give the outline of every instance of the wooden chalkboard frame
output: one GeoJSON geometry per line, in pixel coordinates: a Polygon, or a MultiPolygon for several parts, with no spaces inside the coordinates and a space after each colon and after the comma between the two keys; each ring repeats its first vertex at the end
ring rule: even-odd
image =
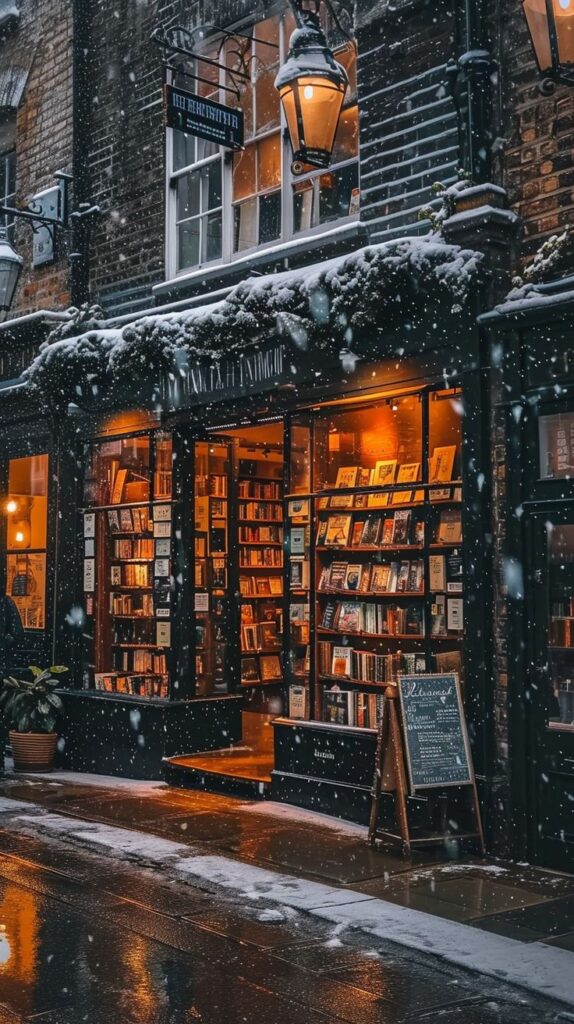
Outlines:
{"type": "Polygon", "coordinates": [[[403,726],[404,748],[411,794],[421,790],[436,788],[446,788],[475,785],[475,777],[472,757],[458,673],[454,672],[447,672],[443,673],[422,673],[413,675],[399,674],[397,681],[403,726]],[[445,782],[434,782],[415,785],[412,766],[405,710],[402,687],[404,683],[409,682],[423,683],[430,680],[449,679],[454,683],[462,735],[466,759],[467,777],[445,782]]]}

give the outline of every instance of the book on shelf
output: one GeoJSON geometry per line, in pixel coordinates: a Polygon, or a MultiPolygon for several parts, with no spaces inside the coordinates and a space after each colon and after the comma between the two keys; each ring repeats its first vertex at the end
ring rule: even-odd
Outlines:
{"type": "Polygon", "coordinates": [[[376,462],[370,482],[374,486],[391,486],[394,484],[397,464],[397,460],[381,460],[376,462]]]}
{"type": "Polygon", "coordinates": [[[289,565],[290,573],[289,578],[291,590],[299,590],[307,589],[309,585],[309,563],[304,557],[291,557],[289,565]]]}
{"type": "Polygon", "coordinates": [[[353,591],[358,591],[360,588],[362,569],[361,564],[347,564],[344,580],[344,588],[353,591]]]}
{"type": "Polygon", "coordinates": [[[280,645],[276,621],[269,621],[267,622],[261,622],[258,627],[259,635],[259,644],[261,648],[279,648],[280,645]]]}
{"type": "Polygon", "coordinates": [[[442,673],[456,672],[460,679],[462,670],[462,655],[460,649],[451,651],[437,652],[434,655],[435,668],[437,672],[442,673]]]}
{"type": "Polygon", "coordinates": [[[241,605],[241,621],[242,625],[246,625],[254,623],[255,620],[254,605],[248,602],[243,602],[241,605]]]}
{"type": "Polygon", "coordinates": [[[413,498],[413,493],[410,489],[409,491],[397,491],[392,494],[391,504],[396,505],[402,505],[411,503],[413,498]]]}
{"type": "Polygon", "coordinates": [[[109,528],[111,533],[120,533],[120,521],[118,512],[115,510],[108,510],[107,515],[109,528]]]}
{"type": "Polygon", "coordinates": [[[282,567],[283,561],[283,554],[281,548],[273,548],[247,547],[240,546],[239,551],[240,567],[282,567]]]}
{"type": "Polygon", "coordinates": [[[376,546],[379,540],[382,526],[382,516],[375,514],[369,514],[365,519],[363,525],[360,542],[360,546],[376,546]]]}
{"type": "Polygon", "coordinates": [[[423,610],[420,605],[408,604],[402,606],[394,605],[385,605],[369,602],[333,602],[329,601],[323,611],[321,627],[325,629],[334,629],[341,634],[352,634],[365,633],[377,636],[410,636],[421,639],[424,635],[424,621],[423,610]]]}
{"type": "Polygon", "coordinates": [[[290,603],[289,610],[289,618],[291,623],[304,622],[309,622],[310,616],[310,606],[308,602],[290,603]]]}
{"type": "Polygon", "coordinates": [[[124,468],[118,469],[114,477],[110,499],[110,504],[119,504],[121,503],[128,474],[128,470],[124,468]]]}
{"type": "Polygon", "coordinates": [[[434,601],[431,607],[431,636],[442,636],[446,635],[446,596],[443,594],[435,594],[434,601]]]}
{"type": "Polygon", "coordinates": [[[429,461],[429,482],[433,483],[452,480],[452,476],[456,451],[456,445],[451,446],[435,447],[432,455],[429,461]]]}
{"type": "Polygon", "coordinates": [[[409,543],[409,539],[411,518],[411,510],[402,510],[394,512],[393,538],[392,543],[399,545],[405,545],[409,543]]]}
{"type": "Polygon", "coordinates": [[[120,530],[123,532],[134,532],[136,531],[132,510],[128,508],[122,508],[119,513],[120,523],[120,530]]]}
{"type": "Polygon", "coordinates": [[[239,492],[239,497],[245,499],[262,499],[270,501],[279,500],[281,497],[281,486],[279,481],[259,481],[244,478],[239,480],[238,486],[239,492]]]}
{"type": "Polygon", "coordinates": [[[261,681],[281,680],[282,676],[281,663],[278,655],[261,655],[259,659],[260,663],[261,681]]]}
{"type": "Polygon", "coordinates": [[[227,475],[223,474],[210,474],[208,486],[209,488],[209,495],[216,497],[227,497],[227,475]]]}
{"type": "Polygon", "coordinates": [[[419,480],[420,462],[415,463],[401,464],[398,469],[396,481],[397,484],[415,482],[419,480]]]}
{"type": "MultiPolygon", "coordinates": [[[[304,522],[308,521],[310,513],[309,499],[291,499],[288,504],[288,515],[292,522],[304,522]]],[[[279,518],[281,518],[281,512],[279,508],[279,518]]]]}
{"type": "MultiPolygon", "coordinates": [[[[373,492],[361,497],[366,497],[366,507],[371,508],[382,508],[387,506],[389,502],[389,494],[386,492],[373,492]]],[[[360,508],[360,505],[356,506],[360,508]]]]}
{"type": "Polygon", "coordinates": [[[255,657],[242,657],[241,662],[241,683],[256,683],[260,682],[260,677],[258,659],[255,657]]]}
{"type": "Polygon", "coordinates": [[[441,592],[446,590],[446,564],[444,555],[429,555],[429,588],[431,592],[441,592]]]}
{"type": "Polygon", "coordinates": [[[464,627],[463,612],[463,598],[455,598],[447,597],[447,631],[462,631],[464,627]]]}
{"type": "Polygon", "coordinates": [[[357,483],[357,479],[359,472],[359,466],[349,466],[347,467],[340,467],[338,470],[335,484],[335,488],[354,488],[357,483]]]}
{"type": "Polygon", "coordinates": [[[295,719],[305,719],[307,716],[307,688],[301,685],[293,684],[289,686],[288,707],[288,713],[290,718],[295,719]]]}
{"type": "Polygon", "coordinates": [[[344,509],[353,508],[354,500],[353,494],[344,494],[340,495],[334,495],[329,498],[329,509],[344,509]]]}
{"type": "MultiPolygon", "coordinates": [[[[280,527],[275,525],[260,525],[256,526],[239,526],[239,543],[280,543],[282,540],[282,531],[280,527]]],[[[292,530],[291,535],[296,531],[292,530]]]]}
{"type": "Polygon", "coordinates": [[[239,520],[251,520],[265,522],[282,522],[282,510],[280,504],[259,500],[255,501],[239,501],[239,520]]]}
{"type": "Polygon", "coordinates": [[[342,647],[327,641],[320,641],[317,646],[318,670],[319,676],[343,675],[356,682],[378,683],[382,684],[396,682],[399,674],[414,674],[426,671],[426,659],[423,652],[406,652],[382,654],[346,647],[342,647]],[[338,660],[340,671],[335,671],[336,658],[338,660]]]}
{"type": "Polygon", "coordinates": [[[323,716],[325,721],[334,724],[352,726],[355,721],[353,692],[336,689],[330,689],[323,692],[323,716]]]}
{"type": "Polygon", "coordinates": [[[292,527],[289,534],[290,542],[290,551],[291,555],[304,555],[307,539],[307,532],[306,527],[292,527]]]}
{"type": "Polygon", "coordinates": [[[343,547],[347,545],[352,522],[352,515],[337,515],[329,517],[326,522],[327,526],[324,541],[325,546],[343,547]]]}
{"type": "Polygon", "coordinates": [[[462,542],[462,517],[460,508],[452,510],[442,509],[440,512],[440,517],[438,526],[437,543],[454,544],[462,542]]]}
{"type": "Polygon", "coordinates": [[[352,674],[352,648],[345,646],[337,646],[333,645],[332,661],[330,674],[334,676],[346,677],[350,678],[352,674]]]}
{"type": "Polygon", "coordinates": [[[156,469],[154,473],[154,497],[157,499],[166,499],[171,498],[172,488],[172,471],[156,469]]]}
{"type": "Polygon", "coordinates": [[[446,585],[447,593],[462,593],[463,589],[463,561],[462,554],[456,550],[446,555],[446,585]]]}
{"type": "Polygon", "coordinates": [[[362,627],[361,625],[362,617],[361,618],[362,607],[360,603],[356,602],[340,602],[335,617],[335,626],[342,632],[350,632],[355,633],[360,631],[362,627]]]}

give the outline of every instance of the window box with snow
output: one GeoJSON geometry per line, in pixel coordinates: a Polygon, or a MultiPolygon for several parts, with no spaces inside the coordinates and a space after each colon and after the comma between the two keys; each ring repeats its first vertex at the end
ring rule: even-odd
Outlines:
{"type": "MultiPolygon", "coordinates": [[[[290,11],[240,29],[252,38],[239,40],[245,55],[238,56],[238,40],[214,37],[204,45],[204,55],[227,66],[225,72],[202,62],[194,71],[208,81],[195,83],[195,92],[221,103],[239,106],[244,113],[245,149],[233,153],[218,146],[167,128],[167,277],[172,278],[206,266],[231,263],[244,256],[325,231],[358,219],[358,112],[356,92],[356,46],[328,24],[324,25],[337,60],[346,67],[350,83],[340,121],[331,164],[327,171],[307,167],[296,177],[291,170],[292,153],[274,82],[280,64],[286,59],[290,37],[296,26],[290,11]],[[233,70],[239,70],[243,61],[248,71],[249,81],[233,78],[233,70]],[[222,88],[239,84],[240,100],[222,88]]],[[[188,90],[193,87],[188,77],[174,78],[174,84],[188,90]]]]}

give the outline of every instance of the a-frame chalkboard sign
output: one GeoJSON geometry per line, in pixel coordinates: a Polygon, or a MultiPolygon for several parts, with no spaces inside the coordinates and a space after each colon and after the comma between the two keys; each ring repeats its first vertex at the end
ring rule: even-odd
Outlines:
{"type": "Polygon", "coordinates": [[[400,675],[397,683],[386,686],[384,707],[378,730],[369,835],[369,841],[373,846],[377,839],[400,840],[405,856],[410,855],[412,845],[442,842],[451,834],[447,832],[412,835],[407,812],[407,796],[422,791],[455,787],[468,789],[471,800],[474,829],[470,832],[455,834],[456,838],[476,837],[484,853],[484,839],[472,759],[457,673],[400,675]],[[381,794],[384,790],[393,792],[398,833],[383,831],[378,828],[381,794]]]}

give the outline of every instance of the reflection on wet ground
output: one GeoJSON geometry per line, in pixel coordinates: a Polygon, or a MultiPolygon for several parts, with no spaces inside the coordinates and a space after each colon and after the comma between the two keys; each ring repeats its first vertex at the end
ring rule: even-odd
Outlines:
{"type": "Polygon", "coordinates": [[[332,926],[289,909],[279,910],[264,903],[240,906],[230,898],[215,897],[204,887],[174,884],[135,864],[120,863],[72,848],[58,841],[20,835],[8,826],[0,831],[0,1024],[198,1024],[325,1024],[332,1021],[353,1024],[436,1024],[549,1024],[560,1019],[558,1009],[490,979],[481,978],[436,960],[351,932],[338,933],[332,926]]]}

